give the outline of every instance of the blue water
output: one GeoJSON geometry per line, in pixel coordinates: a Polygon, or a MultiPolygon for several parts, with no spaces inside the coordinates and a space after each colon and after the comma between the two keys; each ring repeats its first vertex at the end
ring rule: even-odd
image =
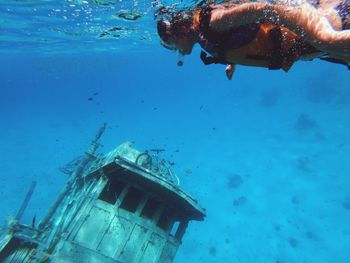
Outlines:
{"type": "Polygon", "coordinates": [[[232,81],[226,79],[223,65],[203,66],[199,59],[200,48],[196,47],[191,56],[186,57],[183,68],[176,66],[177,56],[160,46],[152,19],[153,10],[148,2],[121,2],[112,6],[57,1],[27,2],[2,0],[0,4],[0,117],[0,168],[1,174],[0,217],[5,225],[7,216],[16,214],[28,188],[33,180],[39,182],[22,222],[30,222],[33,216],[41,218],[68,178],[58,170],[87,149],[91,140],[104,121],[109,125],[103,137],[101,152],[107,152],[126,140],[135,141],[135,147],[141,150],[158,147],[166,149],[165,156],[174,161],[183,188],[197,198],[208,211],[205,222],[191,222],[174,262],[274,262],[348,263],[350,256],[350,74],[345,67],[318,61],[297,63],[289,73],[256,68],[238,67],[232,81]],[[132,21],[117,20],[112,14],[132,8],[142,13],[142,18],[132,21]],[[101,33],[115,26],[129,28],[117,36],[99,37],[101,33]]]}

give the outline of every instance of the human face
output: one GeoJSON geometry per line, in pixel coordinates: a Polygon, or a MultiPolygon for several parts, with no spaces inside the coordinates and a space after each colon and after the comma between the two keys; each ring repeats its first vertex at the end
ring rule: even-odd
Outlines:
{"type": "Polygon", "coordinates": [[[158,29],[158,33],[161,38],[161,44],[166,48],[172,50],[179,50],[180,54],[186,55],[191,53],[195,40],[193,36],[192,28],[186,28],[183,26],[179,27],[178,22],[176,26],[168,20],[160,20],[157,24],[158,29]]]}

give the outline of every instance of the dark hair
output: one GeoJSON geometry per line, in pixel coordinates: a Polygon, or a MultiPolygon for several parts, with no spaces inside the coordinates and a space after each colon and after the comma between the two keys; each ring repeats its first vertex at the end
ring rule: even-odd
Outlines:
{"type": "Polygon", "coordinates": [[[187,35],[190,29],[192,28],[193,24],[193,12],[190,8],[190,10],[184,10],[174,13],[172,17],[171,24],[171,29],[173,35],[174,33],[174,36],[180,36],[187,35]]]}
{"type": "Polygon", "coordinates": [[[172,50],[177,50],[176,46],[174,46],[174,42],[178,39],[183,38],[187,38],[192,37],[191,32],[192,34],[193,22],[193,9],[181,10],[175,12],[170,9],[164,8],[160,8],[157,12],[155,16],[157,23],[157,28],[158,34],[162,40],[161,44],[165,47],[172,50]]]}
{"type": "Polygon", "coordinates": [[[166,21],[167,20],[159,20],[157,23],[157,31],[158,33],[161,38],[168,33],[170,28],[169,27],[166,21]]]}
{"type": "Polygon", "coordinates": [[[157,22],[157,28],[158,34],[163,41],[167,43],[172,37],[172,35],[170,23],[168,20],[162,19],[157,22]]]}

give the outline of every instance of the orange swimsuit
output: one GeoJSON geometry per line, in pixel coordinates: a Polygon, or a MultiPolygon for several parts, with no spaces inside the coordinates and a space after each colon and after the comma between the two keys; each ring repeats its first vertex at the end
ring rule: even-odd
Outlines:
{"type": "Polygon", "coordinates": [[[303,40],[291,31],[283,27],[278,26],[268,22],[260,23],[255,23],[234,28],[228,30],[223,32],[217,32],[210,29],[209,24],[212,9],[208,6],[202,7],[200,11],[195,11],[194,19],[195,23],[199,23],[199,43],[203,49],[224,64],[238,64],[252,66],[265,67],[271,69],[282,69],[286,71],[290,69],[294,62],[298,60],[303,55],[317,53],[316,49],[302,41],[303,40]]]}

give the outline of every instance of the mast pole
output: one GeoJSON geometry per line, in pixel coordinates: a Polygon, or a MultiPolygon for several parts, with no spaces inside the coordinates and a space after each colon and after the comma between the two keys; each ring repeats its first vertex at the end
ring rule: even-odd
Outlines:
{"type": "Polygon", "coordinates": [[[88,163],[93,159],[94,159],[94,155],[99,146],[100,146],[99,141],[104,132],[106,128],[106,123],[103,124],[103,125],[98,131],[96,135],[94,140],[91,143],[91,145],[88,151],[86,152],[84,157],[80,164],[75,171],[71,176],[66,184],[66,185],[50,208],[48,212],[41,221],[38,227],[40,231],[41,230],[44,230],[52,217],[63,200],[71,190],[74,183],[79,179],[80,179],[88,163]]]}

